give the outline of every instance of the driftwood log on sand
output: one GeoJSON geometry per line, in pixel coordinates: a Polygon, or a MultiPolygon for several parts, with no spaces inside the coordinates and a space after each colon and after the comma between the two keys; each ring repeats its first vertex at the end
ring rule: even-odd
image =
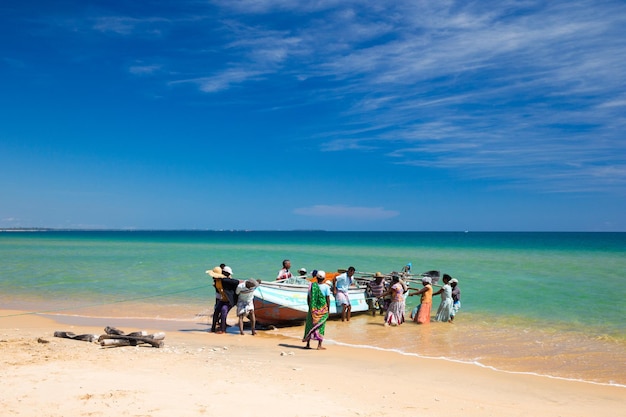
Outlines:
{"type": "Polygon", "coordinates": [[[93,342],[97,341],[99,337],[98,335],[90,334],[86,334],[76,335],[76,334],[72,332],[62,331],[55,331],[54,333],[54,337],[65,338],[76,340],[84,341],[93,342]]]}
{"type": "Polygon", "coordinates": [[[162,339],[154,339],[152,334],[144,337],[139,336],[119,335],[101,335],[98,340],[102,346],[121,346],[125,345],[136,346],[143,343],[149,344],[156,348],[160,348],[164,346],[164,343],[162,339]],[[123,343],[117,342],[111,343],[110,340],[118,340],[123,341],[123,343]]]}
{"type": "Polygon", "coordinates": [[[159,349],[164,346],[165,333],[161,332],[149,334],[145,331],[137,331],[126,334],[125,332],[116,328],[107,326],[103,335],[86,334],[78,335],[72,332],[64,331],[55,331],[53,336],[57,337],[92,342],[97,342],[102,346],[114,347],[117,346],[137,346],[143,344],[148,344],[159,349]]]}
{"type": "Polygon", "coordinates": [[[117,346],[136,346],[145,343],[157,348],[165,346],[163,341],[165,334],[161,332],[153,334],[149,334],[144,331],[138,331],[127,334],[121,330],[108,326],[104,329],[106,334],[102,335],[98,338],[98,342],[100,342],[101,346],[108,346],[112,347],[117,346]]]}

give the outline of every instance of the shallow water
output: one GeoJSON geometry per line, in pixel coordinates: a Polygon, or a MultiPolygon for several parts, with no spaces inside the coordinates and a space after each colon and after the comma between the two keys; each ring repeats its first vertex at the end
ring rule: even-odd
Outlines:
{"type": "MultiPolygon", "coordinates": [[[[467,314],[457,316],[454,324],[433,322],[428,325],[418,325],[409,321],[398,327],[384,327],[382,319],[364,315],[355,317],[349,322],[333,321],[328,324],[326,334],[328,340],[355,347],[390,350],[403,354],[473,363],[505,371],[531,373],[562,378],[626,386],[626,344],[620,340],[591,337],[581,333],[549,329],[533,326],[521,326],[495,321],[490,323],[475,315],[467,314]]],[[[302,338],[303,328],[281,328],[279,332],[294,338],[302,338]]]]}
{"type": "MultiPolygon", "coordinates": [[[[213,309],[213,288],[204,271],[223,261],[232,266],[238,278],[252,277],[273,280],[283,258],[291,258],[295,270],[300,267],[334,270],[352,265],[365,272],[398,270],[409,261],[415,272],[437,269],[449,273],[460,280],[463,307],[454,324],[436,323],[421,327],[408,322],[397,328],[384,328],[380,317],[356,316],[349,324],[331,321],[326,334],[330,342],[475,363],[509,371],[524,372],[603,383],[626,384],[625,280],[622,274],[626,269],[626,233],[369,233],[287,232],[46,232],[41,233],[0,233],[0,305],[4,308],[16,308],[31,311],[48,311],[68,317],[126,317],[135,319],[156,318],[193,323],[202,322],[213,309]]],[[[302,338],[302,327],[277,329],[288,337],[302,338]]],[[[418,299],[414,296],[407,306],[407,314],[418,299]]],[[[435,297],[433,310],[440,301],[435,297]]]]}

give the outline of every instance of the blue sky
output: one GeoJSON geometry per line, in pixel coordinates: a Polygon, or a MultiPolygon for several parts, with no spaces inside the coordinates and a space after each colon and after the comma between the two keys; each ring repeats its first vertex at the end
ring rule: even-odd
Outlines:
{"type": "Polygon", "coordinates": [[[39,1],[22,0],[0,4],[0,227],[117,228],[148,229],[248,229],[562,231],[626,231],[626,4],[622,1],[392,1],[309,0],[39,1]]]}

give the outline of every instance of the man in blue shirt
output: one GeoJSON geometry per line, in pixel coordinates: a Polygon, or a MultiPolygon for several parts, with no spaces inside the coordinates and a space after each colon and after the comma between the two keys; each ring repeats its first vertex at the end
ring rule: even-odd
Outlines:
{"type": "Polygon", "coordinates": [[[350,321],[351,315],[351,306],[348,294],[349,287],[353,282],[353,276],[355,272],[355,268],[351,265],[347,271],[335,277],[333,288],[337,310],[342,312],[342,321],[350,321]]]}

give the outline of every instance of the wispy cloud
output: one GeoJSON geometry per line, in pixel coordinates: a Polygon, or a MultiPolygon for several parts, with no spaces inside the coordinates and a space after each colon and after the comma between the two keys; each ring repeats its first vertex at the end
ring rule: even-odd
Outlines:
{"type": "Polygon", "coordinates": [[[626,145],[615,127],[623,124],[624,118],[618,113],[624,94],[626,43],[623,36],[624,6],[613,2],[608,8],[597,8],[595,3],[556,3],[542,8],[511,4],[496,5],[490,12],[450,7],[450,3],[434,6],[421,13],[424,3],[419,3],[395,25],[392,40],[360,48],[353,44],[350,52],[329,59],[317,68],[327,75],[345,81],[339,94],[358,98],[345,115],[351,125],[357,120],[372,127],[367,135],[360,132],[348,137],[345,130],[335,132],[336,139],[323,142],[322,149],[340,151],[381,147],[400,163],[457,171],[463,177],[510,179],[547,190],[560,189],[570,191],[608,190],[626,180],[621,169],[626,153],[626,145]],[[596,175],[608,171],[612,175],[596,175]]]}
{"type": "Polygon", "coordinates": [[[243,83],[261,76],[263,72],[251,70],[246,70],[242,68],[234,68],[220,73],[214,76],[195,78],[174,81],[169,84],[171,85],[184,84],[196,84],[201,91],[208,93],[218,92],[230,88],[231,86],[243,83]]]}
{"type": "Polygon", "coordinates": [[[296,87],[290,96],[267,97],[268,109],[282,108],[295,103],[330,103],[340,111],[324,132],[314,132],[310,138],[324,152],[381,152],[392,163],[448,170],[463,178],[496,178],[550,191],[571,179],[570,191],[597,189],[616,190],[626,179],[621,168],[626,162],[626,143],[622,137],[626,122],[623,112],[626,103],[626,4],[619,1],[596,2],[591,0],[542,2],[528,1],[490,1],[478,2],[407,0],[383,5],[377,1],[325,0],[311,1],[239,0],[215,0],[207,3],[187,2],[176,15],[137,17],[114,15],[91,18],[92,30],[110,35],[165,37],[176,31],[193,31],[195,38],[170,42],[175,55],[162,65],[134,65],[128,68],[133,75],[161,74],[169,86],[192,85],[205,94],[226,92],[232,88],[242,95],[271,90],[283,84],[296,87]]]}
{"type": "Polygon", "coordinates": [[[102,16],[94,18],[92,28],[97,31],[107,33],[107,32],[125,36],[133,34],[138,34],[161,35],[162,31],[162,24],[170,21],[165,18],[156,17],[138,18],[134,18],[126,16],[102,16]]]}
{"type": "Polygon", "coordinates": [[[398,211],[388,210],[382,207],[358,207],[342,205],[313,205],[315,206],[296,208],[293,213],[305,216],[324,217],[341,218],[363,220],[376,220],[393,218],[400,214],[398,211]]]}
{"type": "Polygon", "coordinates": [[[335,139],[328,142],[323,143],[320,150],[329,152],[342,151],[372,151],[378,149],[376,146],[369,145],[365,142],[358,139],[335,139]]]}
{"type": "Polygon", "coordinates": [[[129,67],[129,71],[131,74],[138,75],[147,75],[152,74],[160,70],[162,67],[161,65],[157,65],[153,64],[154,65],[133,65],[129,67]]]}
{"type": "Polygon", "coordinates": [[[317,0],[313,1],[301,0],[288,0],[284,1],[270,0],[213,0],[210,2],[223,8],[246,14],[264,14],[274,12],[297,12],[295,13],[310,12],[332,9],[338,6],[349,6],[356,1],[348,0],[344,1],[338,0],[317,0]]]}

